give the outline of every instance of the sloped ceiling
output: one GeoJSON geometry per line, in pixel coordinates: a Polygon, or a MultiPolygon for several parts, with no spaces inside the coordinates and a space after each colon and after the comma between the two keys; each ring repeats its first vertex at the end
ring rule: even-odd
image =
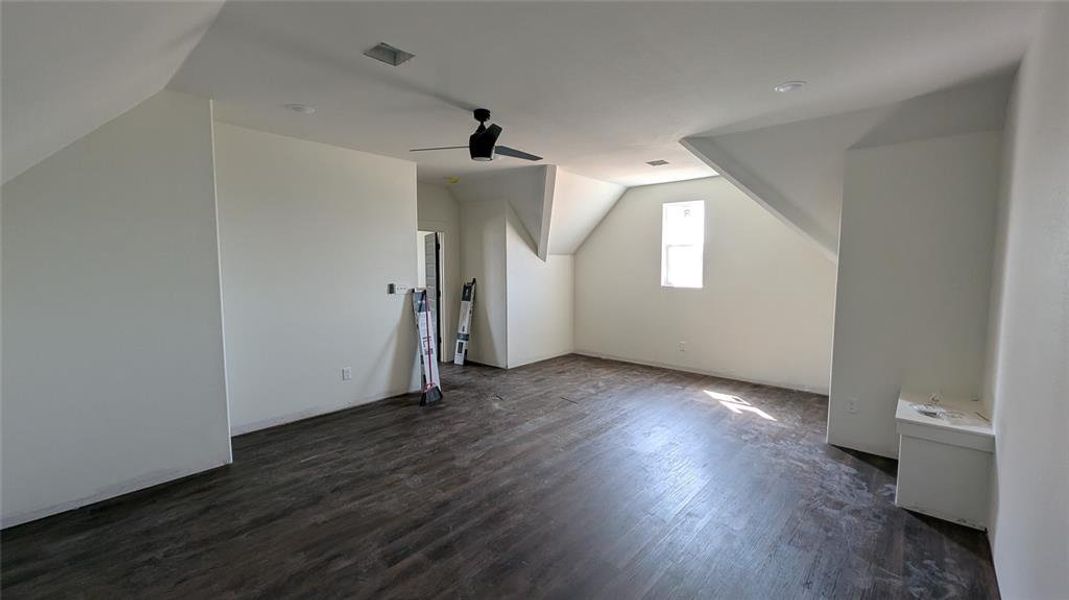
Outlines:
{"type": "Polygon", "coordinates": [[[846,150],[853,147],[874,146],[970,132],[1002,129],[1014,75],[1012,71],[937,92],[874,108],[723,135],[686,138],[683,144],[777,216],[812,239],[832,258],[837,252],[846,150]]]}
{"type": "Polygon", "coordinates": [[[557,169],[549,233],[548,254],[574,254],[597,225],[612,208],[626,190],[624,186],[574,174],[562,169],[557,169]]]}
{"type": "Polygon", "coordinates": [[[548,254],[573,254],[626,190],[624,186],[574,174],[552,165],[509,170],[477,177],[470,177],[448,188],[459,202],[500,201],[511,206],[533,252],[544,261],[548,254]]]}
{"type": "Polygon", "coordinates": [[[541,165],[490,173],[479,177],[470,177],[448,188],[459,202],[479,202],[494,201],[506,203],[511,206],[523,227],[532,245],[532,251],[544,260],[547,254],[550,224],[549,219],[552,210],[553,194],[557,167],[553,165],[541,165]]]}
{"type": "Polygon", "coordinates": [[[5,182],[162,90],[211,25],[222,5],[222,1],[166,2],[73,1],[69,2],[13,2],[5,0],[0,5],[0,49],[2,53],[2,169],[5,182]]]}
{"type": "Polygon", "coordinates": [[[474,125],[467,108],[486,105],[505,129],[501,142],[539,154],[570,172],[627,186],[708,176],[711,168],[677,143],[684,136],[724,134],[895,102],[1016,64],[1030,39],[1038,12],[1033,4],[1013,2],[693,2],[229,2],[220,10],[220,2],[3,2],[3,111],[5,180],[157,92],[173,73],[170,88],[215,99],[217,118],[253,128],[417,161],[419,177],[426,181],[525,167],[525,162],[504,158],[485,165],[472,162],[462,151],[409,154],[414,146],[463,144],[474,125]],[[397,68],[363,57],[361,53],[381,40],[411,51],[417,56],[397,68]],[[811,84],[796,94],[775,94],[770,88],[787,79],[807,79],[811,84]],[[315,115],[301,116],[282,107],[295,101],[317,105],[315,115]],[[652,168],[645,161],[667,158],[669,166],[652,168]]]}
{"type": "Polygon", "coordinates": [[[171,88],[215,98],[217,118],[244,126],[417,161],[421,180],[441,183],[446,176],[468,176],[524,166],[522,161],[504,158],[485,164],[472,162],[463,150],[409,154],[409,148],[463,144],[475,125],[468,108],[484,105],[504,129],[501,143],[535,153],[572,173],[628,186],[708,176],[711,170],[677,143],[680,138],[704,133],[712,135],[844,112],[906,99],[1012,65],[1021,58],[1038,14],[1031,5],[1010,2],[296,2],[227,2],[214,26],[175,77],[171,88]],[[394,68],[363,56],[364,50],[383,41],[416,54],[412,60],[394,68]],[[787,79],[806,79],[810,85],[795,94],[775,94],[771,88],[787,79]],[[284,110],[284,103],[310,103],[320,110],[309,117],[284,110]],[[664,158],[670,165],[653,169],[644,162],[664,158]]]}

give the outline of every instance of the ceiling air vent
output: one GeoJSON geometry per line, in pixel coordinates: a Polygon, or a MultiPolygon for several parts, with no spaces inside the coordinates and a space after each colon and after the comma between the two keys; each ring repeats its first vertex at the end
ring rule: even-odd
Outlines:
{"type": "Polygon", "coordinates": [[[380,43],[364,52],[364,55],[390,65],[397,66],[411,59],[415,55],[385,43],[380,43]]]}
{"type": "Polygon", "coordinates": [[[647,160],[646,164],[654,167],[663,166],[669,164],[669,161],[661,159],[656,160],[648,161],[647,160]]]}

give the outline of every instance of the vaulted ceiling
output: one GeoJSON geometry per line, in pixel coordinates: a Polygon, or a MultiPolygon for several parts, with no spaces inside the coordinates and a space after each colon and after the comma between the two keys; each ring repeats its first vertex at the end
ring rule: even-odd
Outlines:
{"type": "Polygon", "coordinates": [[[3,2],[3,131],[5,180],[164,87],[215,98],[217,118],[240,125],[418,161],[420,178],[430,180],[529,165],[506,157],[489,164],[471,162],[463,150],[410,155],[411,147],[463,144],[475,124],[464,108],[486,106],[505,129],[501,143],[539,154],[574,173],[629,186],[708,175],[711,169],[677,143],[682,137],[742,130],[895,102],[1006,68],[1020,59],[1037,15],[1033,6],[1019,3],[915,2],[808,3],[522,2],[228,2],[220,11],[217,3],[179,2],[12,3],[3,2]],[[363,51],[382,41],[416,54],[412,60],[395,68],[364,57],[363,51]],[[809,86],[790,94],[774,94],[772,86],[789,79],[808,80],[809,86]],[[313,116],[283,109],[285,103],[308,103],[319,108],[313,116]],[[667,166],[649,167],[645,161],[667,159],[667,166]]]}
{"type": "Polygon", "coordinates": [[[1002,129],[1015,73],[1009,72],[902,101],[865,109],[722,135],[688,137],[683,143],[764,207],[812,239],[830,256],[837,256],[847,150],[854,148],[885,145],[920,139],[1002,129]]]}
{"type": "Polygon", "coordinates": [[[0,46],[2,63],[2,163],[4,182],[130,109],[163,88],[215,20],[223,0],[195,2],[13,2],[5,0],[0,5],[0,46]]]}

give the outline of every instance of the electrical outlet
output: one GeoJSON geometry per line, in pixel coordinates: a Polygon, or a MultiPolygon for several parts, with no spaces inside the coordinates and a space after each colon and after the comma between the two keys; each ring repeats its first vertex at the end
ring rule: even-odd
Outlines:
{"type": "Polygon", "coordinates": [[[680,341],[678,347],[678,351],[681,352],[686,352],[687,341],[680,341]]]}
{"type": "Polygon", "coordinates": [[[341,377],[343,381],[348,381],[352,379],[352,367],[344,367],[341,371],[341,377]]]}
{"type": "Polygon", "coordinates": [[[855,398],[848,398],[846,406],[849,413],[854,414],[858,413],[858,400],[855,398]]]}

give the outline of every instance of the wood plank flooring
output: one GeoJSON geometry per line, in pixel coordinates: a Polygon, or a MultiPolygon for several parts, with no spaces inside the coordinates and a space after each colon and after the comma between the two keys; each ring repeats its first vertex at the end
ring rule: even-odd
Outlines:
{"type": "Polygon", "coordinates": [[[0,537],[0,584],[4,598],[721,598],[991,598],[998,594],[984,534],[894,508],[894,463],[825,445],[827,397],[573,355],[507,371],[475,366],[442,368],[446,399],[441,406],[421,409],[411,395],[234,438],[234,465],[4,531],[0,537]]]}

